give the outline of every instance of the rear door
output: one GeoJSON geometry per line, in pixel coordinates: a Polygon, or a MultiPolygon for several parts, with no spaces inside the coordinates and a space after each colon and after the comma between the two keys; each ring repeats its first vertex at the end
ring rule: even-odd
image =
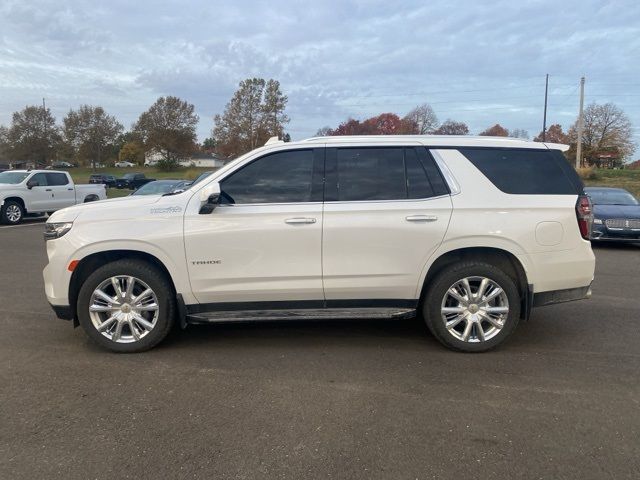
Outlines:
{"type": "Polygon", "coordinates": [[[53,206],[55,207],[50,210],[56,210],[71,206],[75,204],[75,193],[73,185],[68,175],[64,173],[54,172],[46,173],[48,186],[52,193],[53,206]]]}
{"type": "Polygon", "coordinates": [[[435,163],[423,146],[394,147],[351,147],[327,149],[326,180],[323,232],[323,282],[327,305],[372,305],[371,299],[381,306],[414,303],[421,270],[443,239],[450,219],[452,206],[448,189],[435,163]]]}

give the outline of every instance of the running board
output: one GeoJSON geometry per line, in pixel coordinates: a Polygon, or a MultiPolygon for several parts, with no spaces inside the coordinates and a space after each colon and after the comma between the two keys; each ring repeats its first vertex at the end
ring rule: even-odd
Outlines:
{"type": "Polygon", "coordinates": [[[304,320],[359,319],[394,319],[411,318],[416,315],[416,309],[396,308],[327,308],[323,309],[262,310],[228,311],[217,311],[188,314],[185,321],[190,324],[221,323],[250,322],[273,321],[304,320]]]}

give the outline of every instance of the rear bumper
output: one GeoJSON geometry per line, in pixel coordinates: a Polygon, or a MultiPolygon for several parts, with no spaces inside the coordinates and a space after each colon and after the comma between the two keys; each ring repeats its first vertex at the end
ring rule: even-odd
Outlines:
{"type": "Polygon", "coordinates": [[[64,320],[74,320],[74,313],[70,305],[56,305],[50,304],[50,305],[54,312],[57,318],[64,320]]]}
{"type": "Polygon", "coordinates": [[[532,301],[532,307],[538,307],[579,300],[591,298],[591,285],[587,285],[587,286],[575,288],[534,293],[532,301]]]}

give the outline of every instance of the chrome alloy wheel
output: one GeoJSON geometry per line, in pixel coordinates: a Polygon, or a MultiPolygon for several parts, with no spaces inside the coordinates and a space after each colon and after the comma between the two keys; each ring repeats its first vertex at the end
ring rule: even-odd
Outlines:
{"type": "Polygon", "coordinates": [[[14,204],[11,204],[6,207],[5,214],[7,218],[11,223],[15,223],[19,222],[22,216],[22,212],[19,206],[14,204]]]}
{"type": "Polygon", "coordinates": [[[158,301],[156,295],[148,285],[139,279],[131,276],[114,276],[102,282],[94,291],[90,299],[89,312],[90,318],[97,331],[110,340],[117,343],[131,343],[136,342],[148,335],[157,323],[159,312],[158,301]]]}
{"type": "Polygon", "coordinates": [[[441,305],[441,315],[447,331],[457,339],[464,342],[477,343],[487,341],[496,336],[504,326],[509,314],[509,305],[506,292],[494,281],[486,277],[474,276],[464,278],[456,282],[447,290],[441,305]]]}

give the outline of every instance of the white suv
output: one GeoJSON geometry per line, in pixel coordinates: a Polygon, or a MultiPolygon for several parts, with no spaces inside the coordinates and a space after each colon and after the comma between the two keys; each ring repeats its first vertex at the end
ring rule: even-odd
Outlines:
{"type": "Polygon", "coordinates": [[[48,219],[45,233],[49,263],[44,271],[46,296],[58,316],[79,323],[95,342],[117,352],[143,351],[161,342],[174,324],[318,318],[389,318],[422,317],[435,337],[445,345],[460,351],[484,351],[501,343],[514,331],[520,319],[528,319],[532,307],[589,297],[595,262],[589,241],[591,207],[580,180],[561,153],[565,146],[502,138],[451,136],[320,137],[293,143],[272,141],[236,160],[184,192],[159,196],[130,197],[63,209],[48,219]]]}

